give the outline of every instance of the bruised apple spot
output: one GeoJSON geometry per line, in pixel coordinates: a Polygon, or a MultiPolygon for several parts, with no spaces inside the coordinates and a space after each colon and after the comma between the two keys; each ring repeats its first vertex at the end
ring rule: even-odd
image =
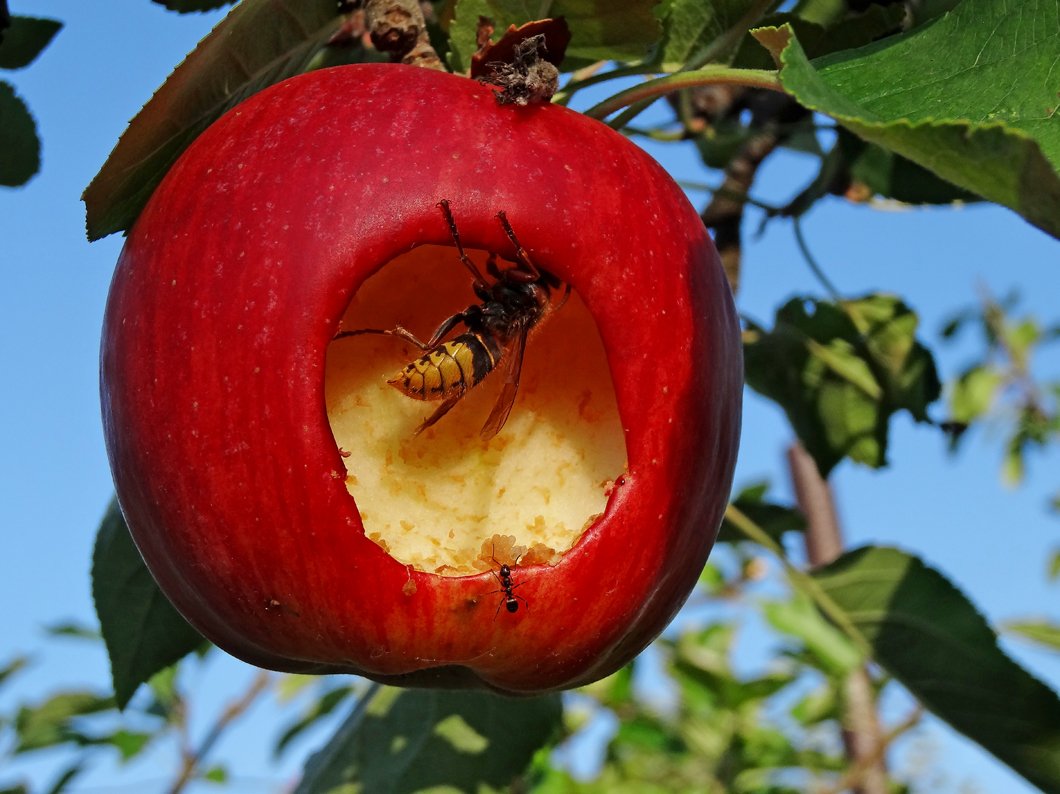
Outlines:
{"type": "MultiPolygon", "coordinates": [[[[327,411],[337,446],[345,452],[346,484],[359,509],[367,536],[400,562],[422,571],[454,576],[479,573],[502,564],[549,564],[557,561],[605,509],[611,483],[626,470],[626,450],[606,356],[593,319],[575,292],[539,324],[528,340],[518,397],[503,430],[487,443],[479,433],[497,399],[503,379],[503,363],[435,425],[416,436],[413,432],[440,403],[414,400],[386,382],[405,365],[422,354],[413,344],[397,337],[369,334],[334,340],[329,347],[325,380],[327,411]]],[[[425,342],[444,319],[476,302],[469,275],[450,246],[422,246],[388,263],[359,288],[342,321],[343,330],[404,327],[425,342]]],[[[486,254],[470,251],[481,268],[486,254]]],[[[552,298],[559,304],[562,288],[552,298]]]]}

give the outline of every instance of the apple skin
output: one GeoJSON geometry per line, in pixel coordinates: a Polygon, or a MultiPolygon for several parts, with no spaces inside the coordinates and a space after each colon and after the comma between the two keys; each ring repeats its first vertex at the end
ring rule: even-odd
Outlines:
{"type": "Polygon", "coordinates": [[[559,106],[499,106],[490,88],[458,76],[398,65],[357,65],[318,71],[285,81],[248,99],[207,129],[171,168],[132,229],[117,265],[105,315],[101,367],[102,410],[107,447],[120,504],[135,542],[162,590],[191,624],[222,649],[254,665],[284,671],[359,674],[384,683],[415,686],[484,687],[512,694],[569,688],[601,678],[629,661],[663,630],[692,590],[713,544],[730,489],[741,421],[742,359],[738,321],[719,260],[698,216],[671,178],[649,156],[603,124],[559,106]],[[598,325],[611,370],[628,453],[628,471],[616,482],[605,511],[555,566],[517,566],[514,574],[531,609],[497,615],[494,576],[445,577],[408,569],[366,537],[324,409],[324,355],[354,290],[382,264],[420,244],[452,244],[436,203],[445,197],[452,205],[465,247],[510,252],[494,215],[504,209],[533,259],[579,292],[598,325]]]}

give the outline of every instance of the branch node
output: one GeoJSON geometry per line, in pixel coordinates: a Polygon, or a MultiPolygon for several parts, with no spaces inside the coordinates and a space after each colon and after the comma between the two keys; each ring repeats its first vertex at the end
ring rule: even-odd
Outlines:
{"type": "Polygon", "coordinates": [[[440,70],[446,69],[437,53],[430,44],[424,14],[419,0],[367,0],[364,7],[366,26],[373,44],[379,51],[389,53],[394,60],[405,64],[440,70]]]}

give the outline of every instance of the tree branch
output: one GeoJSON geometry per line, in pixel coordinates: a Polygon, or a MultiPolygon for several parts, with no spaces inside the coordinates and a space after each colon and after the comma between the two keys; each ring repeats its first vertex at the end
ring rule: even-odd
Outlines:
{"type": "Polygon", "coordinates": [[[245,693],[226,707],[198,747],[192,752],[184,752],[178,777],[168,791],[168,794],[179,794],[192,780],[205,758],[229,726],[253,705],[255,701],[271,682],[270,673],[260,670],[245,693]]]}
{"type": "MultiPolygon", "coordinates": [[[[858,794],[886,794],[889,790],[884,754],[879,748],[886,748],[886,741],[882,733],[871,680],[867,669],[861,668],[851,673],[843,683],[841,691],[842,733],[847,756],[853,769],[859,771],[851,790],[858,794]]],[[[824,565],[838,558],[843,550],[843,542],[830,487],[820,474],[812,458],[800,444],[796,443],[788,449],[788,463],[798,505],[807,522],[805,541],[810,566],[824,565]]]]}
{"type": "Polygon", "coordinates": [[[444,65],[429,41],[425,18],[419,0],[367,0],[364,7],[366,26],[376,49],[390,54],[394,60],[406,64],[444,71],[444,65]]]}

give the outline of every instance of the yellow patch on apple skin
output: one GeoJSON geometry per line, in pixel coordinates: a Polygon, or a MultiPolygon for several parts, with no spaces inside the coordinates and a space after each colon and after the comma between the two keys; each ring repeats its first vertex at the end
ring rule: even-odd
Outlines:
{"type": "MultiPolygon", "coordinates": [[[[366,534],[396,559],[421,571],[457,576],[497,569],[500,564],[554,564],[605,508],[611,485],[626,469],[626,450],[606,357],[593,320],[576,293],[535,330],[528,341],[518,398],[502,431],[487,443],[479,433],[500,392],[504,366],[466,394],[437,424],[414,436],[414,431],[438,403],[415,401],[386,383],[394,372],[423,354],[414,345],[397,337],[371,334],[343,338],[330,344],[325,379],[327,411],[337,446],[352,453],[343,459],[348,473],[346,483],[361,512],[366,534]]],[[[357,291],[342,322],[342,330],[405,327],[424,341],[444,319],[476,302],[468,275],[451,247],[423,246],[387,264],[357,291]]],[[[483,253],[469,252],[482,267],[483,253]]]]}

